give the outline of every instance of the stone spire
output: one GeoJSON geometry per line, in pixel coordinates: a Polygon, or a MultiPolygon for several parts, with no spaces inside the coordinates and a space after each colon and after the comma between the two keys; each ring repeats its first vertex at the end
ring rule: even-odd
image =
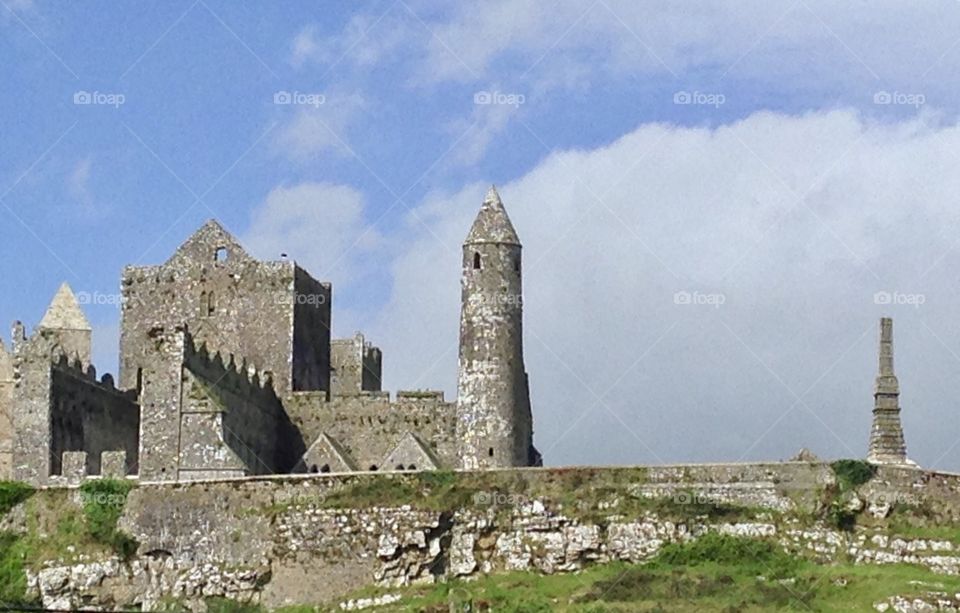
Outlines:
{"type": "Polygon", "coordinates": [[[471,228],[465,241],[465,245],[485,243],[494,243],[512,245],[520,245],[520,241],[497,191],[492,184],[488,191],[480,210],[471,228]]]}
{"type": "Polygon", "coordinates": [[[60,287],[50,304],[45,314],[37,327],[40,335],[51,342],[50,349],[58,347],[71,359],[78,358],[83,364],[89,364],[91,359],[91,327],[79,304],[77,299],[68,284],[64,282],[60,287]]]}
{"type": "Polygon", "coordinates": [[[909,464],[907,457],[900,416],[899,395],[899,384],[894,372],[893,355],[892,318],[881,318],[880,323],[879,372],[875,382],[873,418],[868,461],[881,464],[909,464]]]}
{"type": "Polygon", "coordinates": [[[69,285],[63,282],[51,302],[38,327],[49,330],[91,330],[91,326],[80,307],[77,299],[69,285]]]}

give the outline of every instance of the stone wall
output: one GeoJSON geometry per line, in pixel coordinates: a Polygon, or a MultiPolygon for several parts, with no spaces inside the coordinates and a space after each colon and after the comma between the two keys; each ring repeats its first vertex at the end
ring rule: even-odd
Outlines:
{"type": "Polygon", "coordinates": [[[354,460],[360,470],[367,470],[374,466],[381,468],[380,464],[407,432],[415,434],[428,445],[446,467],[451,468],[457,466],[457,450],[454,432],[456,420],[456,404],[445,402],[442,392],[398,392],[396,399],[392,401],[388,392],[364,392],[351,396],[334,397],[329,402],[319,393],[296,393],[285,396],[283,400],[285,408],[309,445],[324,433],[336,440],[354,460]]]}
{"type": "Polygon", "coordinates": [[[10,479],[12,475],[13,429],[12,417],[11,413],[14,387],[13,374],[13,356],[9,353],[0,339],[0,479],[10,479]]]}
{"type": "Polygon", "coordinates": [[[140,416],[136,390],[125,392],[115,389],[111,376],[105,375],[99,383],[92,367],[84,369],[69,364],[65,357],[52,367],[50,406],[50,426],[51,438],[50,449],[51,475],[62,475],[60,461],[63,453],[69,451],[81,451],[87,454],[86,474],[101,475],[101,453],[113,451],[124,451],[126,459],[125,475],[138,471],[138,455],[140,416]]]}
{"type": "Polygon", "coordinates": [[[292,365],[293,368],[291,390],[330,390],[331,360],[330,351],[332,286],[328,283],[322,283],[314,279],[304,270],[298,266],[294,269],[292,365]]]}
{"type": "Polygon", "coordinates": [[[112,376],[106,375],[98,382],[94,366],[80,362],[76,355],[72,361],[62,350],[61,338],[57,330],[40,329],[29,339],[25,338],[22,326],[18,324],[14,331],[14,381],[11,405],[13,440],[11,457],[13,478],[36,485],[43,485],[53,477],[62,473],[61,460],[65,452],[87,452],[87,474],[100,474],[100,455],[106,451],[126,451],[129,473],[138,470],[138,441],[140,416],[136,391],[125,392],[115,388],[112,376]]]}
{"type": "MultiPolygon", "coordinates": [[[[960,574],[960,543],[942,539],[900,538],[877,523],[845,533],[814,519],[824,503],[824,492],[837,483],[831,467],[821,463],[785,463],[617,468],[528,469],[467,473],[393,473],[261,478],[138,486],[129,493],[119,527],[139,541],[137,555],[125,562],[105,551],[102,555],[64,553],[59,559],[30,561],[30,586],[47,607],[97,606],[154,608],[162,601],[178,600],[200,610],[205,597],[222,596],[259,602],[270,608],[294,604],[324,604],[332,607],[366,586],[393,587],[509,570],[532,570],[544,573],[567,572],[607,561],[641,562],[654,556],[666,542],[689,540],[709,531],[775,540],[800,555],[828,561],[845,552],[857,563],[913,563],[944,573],[960,574]],[[741,505],[744,514],[717,517],[683,511],[686,505],[703,505],[707,499],[712,504],[741,505]],[[646,505],[642,502],[663,499],[670,504],[646,505]]],[[[897,496],[918,496],[953,518],[960,518],[960,476],[903,469],[884,469],[858,493],[871,512],[897,496]]],[[[43,515],[82,503],[73,490],[47,490],[37,494],[1,521],[0,530],[27,531],[31,522],[56,522],[43,515]]]]}
{"type": "Polygon", "coordinates": [[[259,370],[271,373],[277,389],[323,389],[329,377],[329,351],[330,287],[314,280],[291,261],[261,262],[254,259],[216,222],[209,222],[183,244],[167,262],[159,266],[126,267],[121,284],[124,298],[121,322],[120,385],[125,388],[135,387],[139,370],[149,367],[149,361],[154,354],[151,335],[158,328],[169,330],[185,325],[192,335],[213,350],[245,357],[259,370]],[[301,304],[298,295],[324,295],[323,304],[301,304]]]}
{"type": "Polygon", "coordinates": [[[251,376],[242,364],[236,364],[231,355],[226,364],[219,354],[210,357],[204,346],[198,350],[188,343],[183,365],[181,408],[181,435],[178,475],[180,479],[209,478],[216,476],[258,475],[290,472],[305,451],[305,445],[299,433],[289,420],[269,380],[256,373],[251,376]]]}
{"type": "Polygon", "coordinates": [[[157,334],[152,338],[154,355],[148,362],[150,366],[142,375],[140,400],[143,419],[141,478],[146,481],[185,480],[233,477],[290,472],[306,449],[298,429],[290,422],[267,374],[255,372],[244,362],[237,363],[234,357],[210,353],[205,344],[199,346],[189,333],[181,329],[157,334]]]}
{"type": "Polygon", "coordinates": [[[366,342],[362,334],[358,332],[353,338],[332,340],[331,345],[331,397],[359,394],[364,391],[382,391],[382,353],[380,349],[366,342]]]}

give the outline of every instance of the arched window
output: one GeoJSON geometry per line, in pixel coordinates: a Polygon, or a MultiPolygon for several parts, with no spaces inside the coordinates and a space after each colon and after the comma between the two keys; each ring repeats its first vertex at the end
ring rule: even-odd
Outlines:
{"type": "Polygon", "coordinates": [[[405,468],[403,464],[399,464],[396,466],[396,470],[402,471],[406,469],[405,468]]]}
{"type": "Polygon", "coordinates": [[[416,470],[416,466],[413,464],[409,464],[411,465],[408,465],[407,469],[411,471],[415,471],[416,470]]]}
{"type": "Polygon", "coordinates": [[[228,250],[224,247],[218,247],[215,252],[214,258],[216,262],[225,262],[228,258],[228,250]]]}
{"type": "Polygon", "coordinates": [[[318,466],[315,464],[313,464],[310,468],[310,472],[313,473],[318,473],[318,466]]]}
{"type": "Polygon", "coordinates": [[[481,269],[481,255],[477,252],[475,252],[473,256],[473,268],[478,270],[481,269]]]}
{"type": "Polygon", "coordinates": [[[377,471],[378,469],[377,465],[371,465],[369,468],[370,471],[377,471]]]}
{"type": "Polygon", "coordinates": [[[330,473],[331,469],[329,464],[324,464],[320,469],[321,474],[322,473],[330,473]]]}

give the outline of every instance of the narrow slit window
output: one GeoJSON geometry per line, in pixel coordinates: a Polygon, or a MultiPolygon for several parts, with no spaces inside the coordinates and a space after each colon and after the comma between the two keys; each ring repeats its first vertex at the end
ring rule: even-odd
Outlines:
{"type": "Polygon", "coordinates": [[[473,268],[477,270],[481,269],[481,255],[477,252],[475,252],[473,256],[473,268]]]}

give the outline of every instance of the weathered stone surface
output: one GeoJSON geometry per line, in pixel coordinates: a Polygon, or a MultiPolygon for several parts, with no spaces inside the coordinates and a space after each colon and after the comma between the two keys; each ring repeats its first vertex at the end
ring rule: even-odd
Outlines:
{"type": "MultiPolygon", "coordinates": [[[[770,520],[762,513],[752,520],[711,522],[705,517],[680,521],[649,512],[635,518],[618,515],[617,506],[595,507],[590,520],[574,517],[536,492],[554,485],[558,470],[524,469],[501,474],[530,495],[508,500],[497,508],[487,496],[450,512],[384,505],[344,509],[327,507],[328,496],[346,487],[365,488],[384,478],[397,487],[417,487],[416,474],[369,475],[355,474],[145,485],[132,489],[118,527],[140,541],[138,552],[128,563],[112,557],[52,560],[30,573],[30,585],[47,606],[141,607],[149,611],[166,599],[178,599],[199,610],[203,599],[213,595],[261,603],[269,608],[303,603],[362,608],[373,604],[346,600],[352,591],[370,585],[403,586],[509,570],[530,570],[543,573],[572,572],[596,563],[649,561],[666,543],[692,540],[710,531],[752,538],[774,539],[787,550],[824,561],[844,555],[861,564],[917,564],[941,573],[960,575],[960,543],[944,540],[898,538],[873,527],[845,533],[818,523],[799,523],[794,514],[778,515],[779,500],[770,499],[770,520]]],[[[737,483],[738,500],[753,500],[743,492],[753,486],[770,497],[770,483],[790,487],[790,497],[805,505],[790,509],[809,513],[814,507],[798,494],[802,487],[817,493],[832,473],[827,464],[788,463],[777,465],[722,465],[672,466],[643,469],[581,469],[584,476],[620,484],[619,500],[631,498],[629,476],[643,474],[656,485],[684,487],[702,503],[702,493],[688,481],[694,476],[705,489],[737,483]]],[[[935,502],[940,510],[960,512],[960,477],[894,467],[881,467],[874,486],[860,492],[866,505],[899,489],[935,502]]],[[[20,532],[27,529],[27,516],[18,507],[0,523],[0,529],[20,532]]],[[[501,473],[484,473],[484,480],[501,473]]]]}
{"type": "Polygon", "coordinates": [[[496,189],[491,187],[463,245],[462,254],[460,346],[458,382],[457,439],[460,450],[460,467],[468,469],[533,465],[538,462],[532,439],[532,421],[527,377],[523,358],[521,245],[496,189]]]}
{"type": "MultiPolygon", "coordinates": [[[[123,272],[119,387],[108,374],[98,383],[90,360],[90,326],[69,286],[63,284],[34,334],[28,339],[21,324],[15,325],[12,352],[0,346],[0,474],[38,485],[64,482],[60,460],[62,452],[87,451],[86,477],[104,474],[101,462],[104,452],[124,451],[126,467],[109,466],[107,474],[135,476],[146,482],[212,479],[311,471],[426,470],[457,467],[464,454],[456,435],[458,405],[435,391],[398,392],[394,401],[381,387],[382,353],[361,336],[330,341],[332,286],[316,280],[290,260],[260,261],[254,258],[215,220],[200,227],[163,265],[127,267],[123,272]]],[[[525,409],[517,414],[519,437],[529,439],[531,429],[525,375],[520,365],[518,379],[525,409]]],[[[496,233],[502,206],[482,210],[478,223],[496,233]]],[[[527,465],[529,443],[520,454],[497,456],[493,465],[527,465]]],[[[488,390],[487,408],[498,412],[499,392],[488,390]]],[[[504,437],[514,438],[513,424],[501,422],[504,437]]],[[[503,413],[511,420],[515,406],[503,413]]]]}
{"type": "Polygon", "coordinates": [[[875,404],[873,412],[873,422],[870,439],[868,460],[875,463],[904,464],[908,462],[900,417],[899,396],[899,382],[894,373],[893,354],[892,318],[881,318],[880,325],[879,371],[875,385],[875,404]]]}

